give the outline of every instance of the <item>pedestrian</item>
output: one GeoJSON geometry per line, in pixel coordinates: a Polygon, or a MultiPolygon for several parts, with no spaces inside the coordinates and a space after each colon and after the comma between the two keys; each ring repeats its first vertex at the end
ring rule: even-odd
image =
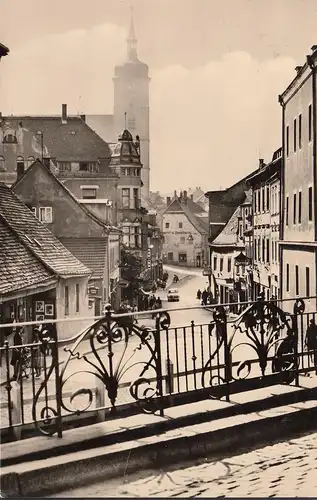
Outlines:
{"type": "Polygon", "coordinates": [[[13,342],[14,346],[17,346],[17,348],[13,349],[11,361],[11,366],[15,367],[14,368],[13,380],[17,382],[20,378],[22,371],[22,347],[18,348],[20,346],[22,346],[23,342],[23,328],[17,328],[15,333],[14,335],[13,342]]]}
{"type": "Polygon", "coordinates": [[[149,306],[150,310],[152,310],[154,305],[155,305],[156,300],[154,294],[150,297],[149,302],[149,306]]]}
{"type": "Polygon", "coordinates": [[[202,305],[206,306],[207,305],[208,297],[208,293],[206,289],[204,289],[204,291],[202,293],[202,305]]]}
{"type": "Polygon", "coordinates": [[[306,336],[306,340],[305,342],[307,350],[313,352],[310,352],[310,358],[313,362],[316,374],[317,374],[317,326],[314,319],[311,319],[308,326],[306,336]]]}
{"type": "Polygon", "coordinates": [[[201,298],[202,293],[200,289],[198,289],[197,294],[197,299],[200,300],[201,298]]]}
{"type": "Polygon", "coordinates": [[[156,307],[157,309],[161,309],[162,307],[162,302],[160,297],[158,297],[156,303],[156,307]]]}
{"type": "Polygon", "coordinates": [[[42,356],[41,347],[39,339],[39,336],[36,330],[35,330],[33,334],[33,341],[34,347],[32,348],[33,354],[33,359],[35,375],[36,377],[40,377],[42,368],[42,356]]]}

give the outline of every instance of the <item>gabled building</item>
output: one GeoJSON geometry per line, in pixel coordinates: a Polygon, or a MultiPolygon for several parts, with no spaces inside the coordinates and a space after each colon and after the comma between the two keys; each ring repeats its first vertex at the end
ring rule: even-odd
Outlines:
{"type": "Polygon", "coordinates": [[[210,257],[212,278],[211,283],[211,289],[216,302],[223,303],[230,303],[243,302],[250,299],[250,292],[252,284],[251,261],[246,254],[246,246],[244,232],[248,226],[248,222],[245,209],[249,206],[250,193],[245,193],[245,199],[240,206],[238,206],[222,230],[210,245],[210,257]]]}
{"type": "Polygon", "coordinates": [[[187,191],[183,191],[178,197],[175,192],[173,200],[167,199],[167,207],[164,212],[162,218],[162,230],[164,239],[163,248],[164,261],[167,263],[191,266],[196,267],[203,267],[208,259],[208,214],[187,195],[187,191]]]}
{"type": "MultiPolygon", "coordinates": [[[[316,296],[317,284],[317,178],[317,51],[317,45],[312,45],[311,54],[307,55],[305,63],[301,66],[296,67],[296,76],[281,95],[279,99],[282,109],[282,123],[283,159],[281,181],[281,224],[280,257],[282,265],[280,279],[281,295],[282,299],[300,297],[316,296]]],[[[316,310],[316,299],[306,300],[306,310],[316,310]]]]}
{"type": "Polygon", "coordinates": [[[0,179],[11,185],[34,162],[35,158],[40,158],[52,171],[83,204],[91,204],[96,214],[104,219],[104,208],[111,205],[116,208],[117,182],[117,177],[109,166],[111,155],[111,150],[108,144],[91,129],[80,116],[68,116],[66,104],[63,103],[61,116],[13,116],[3,117],[0,121],[0,179]]]}
{"type": "Polygon", "coordinates": [[[253,282],[254,286],[253,293],[253,299],[256,300],[260,293],[264,292],[264,296],[268,300],[273,297],[280,298],[279,278],[280,270],[280,264],[278,243],[280,238],[280,179],[282,163],[282,150],[280,147],[273,155],[271,162],[266,165],[262,159],[259,162],[258,171],[248,178],[248,185],[252,188],[253,218],[253,282]]]}
{"type": "Polygon", "coordinates": [[[100,314],[104,303],[111,301],[115,307],[120,299],[118,286],[119,278],[120,244],[120,231],[115,227],[103,221],[88,209],[86,205],[79,202],[65,185],[59,181],[55,175],[37,159],[11,188],[35,215],[62,243],[76,258],[93,271],[89,283],[89,290],[90,306],[96,316],[100,314]]]}
{"type": "MultiPolygon", "coordinates": [[[[0,308],[1,322],[26,321],[40,321],[73,317],[85,317],[90,316],[87,291],[88,283],[91,272],[88,268],[69,252],[47,227],[38,220],[31,211],[4,183],[0,183],[0,256],[1,260],[0,287],[0,308]]],[[[65,338],[74,334],[86,325],[80,322],[65,322],[57,325],[58,338],[65,338]]],[[[29,341],[31,341],[31,331],[29,331],[29,341]]]]}

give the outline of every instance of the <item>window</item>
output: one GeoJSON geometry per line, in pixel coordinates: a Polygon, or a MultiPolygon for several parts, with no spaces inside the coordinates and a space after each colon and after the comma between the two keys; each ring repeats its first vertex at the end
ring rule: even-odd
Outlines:
{"type": "Polygon", "coordinates": [[[29,156],[28,159],[28,167],[29,167],[34,163],[35,159],[33,156],[29,156]]]}
{"type": "Polygon", "coordinates": [[[68,316],[69,314],[69,287],[66,285],[64,288],[64,300],[65,316],[68,316]]]}
{"type": "Polygon", "coordinates": [[[231,271],[231,258],[228,258],[228,267],[227,268],[229,274],[231,271]]]}
{"type": "Polygon", "coordinates": [[[299,269],[298,265],[295,265],[295,295],[298,296],[299,294],[299,269]]]}
{"type": "Polygon", "coordinates": [[[254,213],[257,213],[257,191],[255,191],[254,194],[253,199],[253,203],[254,213]]]}
{"type": "Polygon", "coordinates": [[[185,262],[183,263],[187,262],[187,254],[185,253],[179,253],[179,262],[185,262]]]}
{"type": "Polygon", "coordinates": [[[168,229],[169,229],[170,225],[170,223],[165,223],[165,228],[168,229]]]}
{"type": "Polygon", "coordinates": [[[297,121],[295,117],[294,122],[294,127],[293,131],[294,135],[293,136],[294,148],[294,152],[296,152],[297,148],[297,121]]]}
{"type": "Polygon", "coordinates": [[[179,227],[180,229],[183,228],[183,223],[181,222],[179,222],[179,227]]]}
{"type": "Polygon", "coordinates": [[[122,207],[125,208],[130,208],[130,189],[128,188],[122,188],[122,207]]]}
{"type": "Polygon", "coordinates": [[[308,190],[308,217],[309,221],[312,221],[313,219],[313,192],[312,187],[309,187],[308,190]]]}
{"type": "Polygon", "coordinates": [[[213,262],[213,266],[214,270],[217,270],[217,257],[214,257],[213,262]]]}
{"type": "Polygon", "coordinates": [[[141,246],[141,230],[140,226],[135,226],[129,225],[131,226],[124,226],[122,227],[123,233],[123,244],[131,248],[140,248],[141,246]]]}
{"type": "Polygon", "coordinates": [[[0,156],[0,171],[5,171],[5,160],[3,156],[0,156]]]}
{"type": "Polygon", "coordinates": [[[79,288],[79,284],[76,284],[75,286],[76,302],[76,313],[79,313],[80,309],[80,301],[79,288]]]}
{"type": "Polygon", "coordinates": [[[95,188],[82,188],[82,199],[96,199],[97,197],[97,189],[95,188]]]}
{"type": "Polygon", "coordinates": [[[289,126],[287,126],[286,129],[286,155],[288,158],[289,154],[289,126]]]}
{"type": "Polygon", "coordinates": [[[254,259],[256,262],[257,258],[257,241],[255,238],[254,243],[254,247],[253,251],[254,255],[254,259]]]}
{"type": "Polygon", "coordinates": [[[139,192],[138,188],[133,188],[134,207],[136,209],[140,208],[139,196],[139,192]]]}
{"type": "Polygon", "coordinates": [[[297,198],[296,193],[294,193],[293,198],[293,224],[296,224],[296,220],[297,204],[297,198]]]}
{"type": "Polygon", "coordinates": [[[302,216],[302,193],[303,192],[299,191],[298,196],[298,224],[301,224],[302,216]]]}
{"type": "Polygon", "coordinates": [[[308,138],[310,142],[312,139],[312,105],[309,105],[308,112],[308,138]]]}
{"type": "Polygon", "coordinates": [[[52,223],[53,219],[52,207],[40,207],[39,210],[39,219],[41,222],[48,223],[52,223]]]}
{"type": "Polygon", "coordinates": [[[262,191],[262,212],[266,211],[265,210],[265,189],[263,186],[262,191]]]}
{"type": "Polygon", "coordinates": [[[17,139],[15,133],[12,131],[10,131],[5,134],[3,138],[3,143],[10,144],[15,144],[17,143],[17,139]]]}
{"type": "Polygon", "coordinates": [[[99,172],[99,168],[97,163],[90,163],[83,162],[79,163],[79,171],[82,172],[88,172],[95,173],[99,172]]]}
{"type": "Polygon", "coordinates": [[[59,170],[59,172],[70,172],[71,170],[71,162],[59,162],[58,164],[59,170]]]}
{"type": "Polygon", "coordinates": [[[223,272],[223,258],[220,258],[220,272],[223,272]]]}
{"type": "Polygon", "coordinates": [[[285,225],[288,226],[289,220],[289,198],[287,195],[286,200],[286,208],[285,221],[285,225]]]}
{"type": "Polygon", "coordinates": [[[303,148],[302,147],[302,116],[300,113],[298,120],[299,120],[298,123],[298,130],[299,138],[298,136],[299,142],[299,149],[303,148]]]}
{"type": "Polygon", "coordinates": [[[306,267],[306,297],[309,297],[310,295],[310,268],[308,267],[306,267]]]}
{"type": "Polygon", "coordinates": [[[289,264],[286,264],[286,291],[289,292],[289,264]]]}
{"type": "Polygon", "coordinates": [[[262,260],[263,264],[265,262],[266,252],[266,240],[267,239],[263,238],[262,243],[262,260]]]}
{"type": "Polygon", "coordinates": [[[167,256],[167,258],[169,261],[173,261],[173,252],[169,252],[167,256]]]}
{"type": "Polygon", "coordinates": [[[272,262],[275,262],[275,242],[273,241],[271,241],[271,248],[272,262]]]}
{"type": "Polygon", "coordinates": [[[180,237],[180,243],[183,244],[185,243],[185,237],[180,237]]]}
{"type": "Polygon", "coordinates": [[[270,243],[268,238],[267,237],[266,244],[266,262],[269,263],[270,261],[270,246],[269,242],[270,243]]]}
{"type": "Polygon", "coordinates": [[[267,205],[266,208],[268,212],[270,209],[270,191],[269,186],[267,186],[266,191],[266,201],[267,205]]]}
{"type": "Polygon", "coordinates": [[[262,212],[261,211],[261,189],[259,189],[258,192],[258,213],[262,212]]]}

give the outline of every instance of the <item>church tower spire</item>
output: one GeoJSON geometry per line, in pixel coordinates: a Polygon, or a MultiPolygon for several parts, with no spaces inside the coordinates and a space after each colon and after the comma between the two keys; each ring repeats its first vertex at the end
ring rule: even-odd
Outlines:
{"type": "Polygon", "coordinates": [[[138,59],[137,56],[137,40],[135,34],[134,20],[133,13],[133,8],[131,5],[130,10],[130,24],[128,37],[126,41],[127,41],[127,52],[128,60],[130,61],[134,61],[138,59]]]}

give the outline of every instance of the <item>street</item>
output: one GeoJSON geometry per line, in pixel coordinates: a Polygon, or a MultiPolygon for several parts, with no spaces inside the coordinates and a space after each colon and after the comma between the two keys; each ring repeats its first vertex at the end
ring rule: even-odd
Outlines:
{"type": "Polygon", "coordinates": [[[191,463],[174,465],[160,470],[141,471],[133,475],[62,492],[52,497],[144,497],[250,497],[317,497],[317,446],[317,433],[268,446],[235,456],[217,460],[207,458],[191,463]]]}

